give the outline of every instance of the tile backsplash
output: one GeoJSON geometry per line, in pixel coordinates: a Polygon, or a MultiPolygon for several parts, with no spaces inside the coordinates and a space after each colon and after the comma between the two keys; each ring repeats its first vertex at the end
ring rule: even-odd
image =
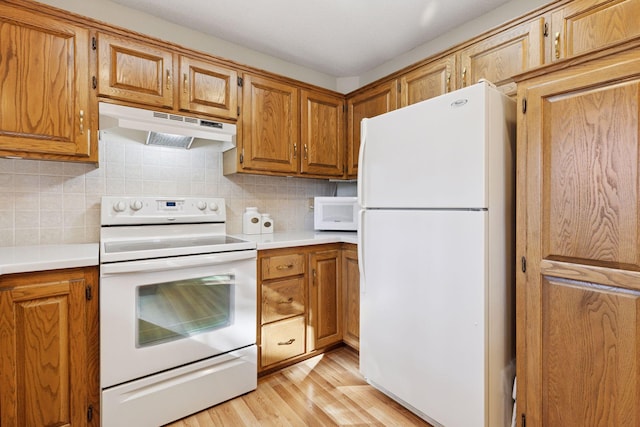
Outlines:
{"type": "Polygon", "coordinates": [[[224,197],[227,205],[227,232],[242,233],[242,214],[246,206],[256,206],[261,213],[270,213],[276,226],[275,232],[313,229],[313,212],[310,207],[310,199],[316,196],[333,195],[337,184],[324,180],[245,175],[222,176],[222,154],[212,145],[196,145],[189,150],[148,146],[104,131],[100,143],[100,166],[73,163],[0,158],[0,246],[98,242],[100,223],[100,200],[103,195],[150,196],[197,196],[224,197]]]}

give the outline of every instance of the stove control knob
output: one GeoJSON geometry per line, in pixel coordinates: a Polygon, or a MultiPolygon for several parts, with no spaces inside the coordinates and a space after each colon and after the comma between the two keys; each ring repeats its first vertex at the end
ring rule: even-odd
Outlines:
{"type": "Polygon", "coordinates": [[[116,212],[124,212],[126,209],[126,205],[124,201],[118,201],[113,204],[113,210],[116,212]]]}
{"type": "Polygon", "coordinates": [[[209,205],[209,209],[212,211],[218,211],[219,207],[217,203],[213,202],[212,201],[209,205]]]}
{"type": "Polygon", "coordinates": [[[196,206],[199,210],[203,211],[205,210],[207,206],[206,202],[202,201],[198,201],[196,205],[196,206]]]}
{"type": "Polygon", "coordinates": [[[139,200],[134,200],[136,201],[131,202],[130,207],[133,211],[137,211],[141,209],[143,207],[143,203],[139,200]]]}

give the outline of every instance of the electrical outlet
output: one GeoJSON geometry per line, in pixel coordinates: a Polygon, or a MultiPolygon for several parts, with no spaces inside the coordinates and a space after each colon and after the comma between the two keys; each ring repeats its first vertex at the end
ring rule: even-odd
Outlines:
{"type": "Polygon", "coordinates": [[[314,208],[314,198],[309,198],[309,210],[313,210],[314,208]]]}

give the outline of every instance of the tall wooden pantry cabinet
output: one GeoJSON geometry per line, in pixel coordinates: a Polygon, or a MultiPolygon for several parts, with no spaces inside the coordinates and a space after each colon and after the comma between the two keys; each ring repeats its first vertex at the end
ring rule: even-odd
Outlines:
{"type": "Polygon", "coordinates": [[[522,108],[518,118],[517,261],[517,333],[518,367],[517,422],[520,427],[640,426],[640,257],[640,54],[640,38],[629,43],[580,57],[521,76],[518,85],[518,98],[522,108]]]}

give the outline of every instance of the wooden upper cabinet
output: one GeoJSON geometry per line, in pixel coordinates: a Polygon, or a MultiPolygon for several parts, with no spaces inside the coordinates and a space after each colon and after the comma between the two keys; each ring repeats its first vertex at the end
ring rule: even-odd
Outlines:
{"type": "Polygon", "coordinates": [[[456,55],[451,55],[426,64],[412,71],[405,74],[400,77],[400,106],[403,107],[447,93],[457,88],[456,71],[456,55]]]}
{"type": "Polygon", "coordinates": [[[398,104],[397,96],[398,80],[393,80],[384,84],[359,93],[347,99],[348,109],[347,152],[347,175],[353,177],[357,175],[359,150],[360,146],[360,123],[363,118],[370,118],[390,111],[396,109],[398,104]]]}
{"type": "Polygon", "coordinates": [[[545,56],[544,31],[544,18],[537,18],[501,32],[478,42],[460,51],[459,78],[459,87],[465,87],[476,83],[481,79],[485,79],[496,85],[500,90],[509,95],[516,95],[516,85],[510,80],[513,76],[543,64],[545,56]]]}
{"type": "Polygon", "coordinates": [[[231,69],[218,66],[208,62],[195,59],[184,56],[179,56],[180,73],[179,96],[180,110],[205,114],[232,119],[237,119],[237,72],[231,69]]]}
{"type": "Polygon", "coordinates": [[[624,41],[636,36],[640,35],[640,2],[636,0],[575,0],[564,7],[552,13],[551,35],[554,43],[552,58],[554,60],[570,57],[624,41]]]}
{"type": "Polygon", "coordinates": [[[299,160],[299,88],[274,80],[253,75],[245,74],[243,80],[243,95],[242,142],[241,161],[243,169],[291,173],[297,173],[299,160]]]}
{"type": "Polygon", "coordinates": [[[97,34],[98,42],[98,94],[105,97],[158,107],[172,108],[174,104],[174,54],[169,50],[163,50],[152,45],[117,36],[104,33],[97,34]]]}
{"type": "Polygon", "coordinates": [[[89,96],[89,57],[90,47],[88,30],[46,16],[24,11],[5,4],[0,5],[0,155],[66,160],[97,161],[97,131],[92,124],[89,96]]]}
{"type": "Polygon", "coordinates": [[[345,132],[344,109],[345,103],[344,98],[307,90],[301,90],[301,158],[300,170],[301,174],[308,174],[335,177],[341,177],[344,173],[344,161],[345,147],[344,138],[345,132]]]}
{"type": "Polygon", "coordinates": [[[640,166],[640,59],[637,43],[627,51],[567,67],[518,83],[518,97],[527,99],[526,113],[519,112],[518,125],[518,258],[526,259],[526,271],[517,273],[518,389],[518,411],[526,415],[526,426],[639,426],[640,418],[637,403],[640,399],[640,323],[640,166]]]}
{"type": "Polygon", "coordinates": [[[109,34],[98,33],[98,92],[100,96],[159,107],[173,108],[174,95],[174,54],[169,50],[160,49],[152,45],[109,34]]]}

